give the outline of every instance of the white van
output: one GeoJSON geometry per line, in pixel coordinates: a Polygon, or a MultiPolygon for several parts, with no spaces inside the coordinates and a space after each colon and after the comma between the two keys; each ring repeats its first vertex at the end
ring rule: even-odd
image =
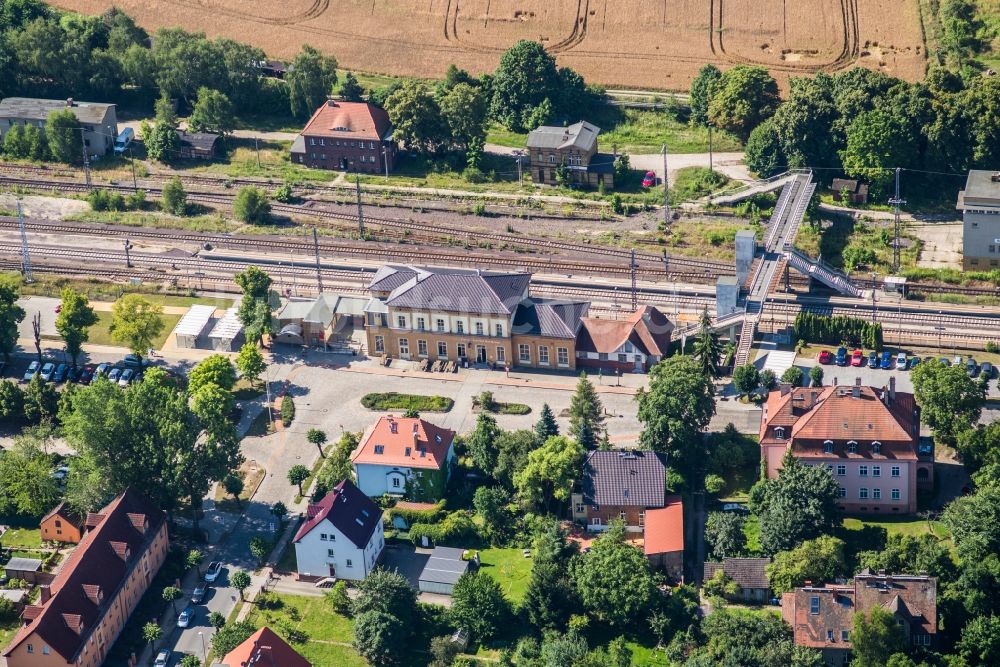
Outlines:
{"type": "Polygon", "coordinates": [[[123,154],[131,143],[134,137],[134,131],[130,128],[124,128],[118,135],[114,147],[114,152],[117,156],[123,154]]]}

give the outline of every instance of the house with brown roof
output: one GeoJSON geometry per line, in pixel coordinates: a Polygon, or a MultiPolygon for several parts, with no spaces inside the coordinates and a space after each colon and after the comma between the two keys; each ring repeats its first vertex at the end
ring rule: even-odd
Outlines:
{"type": "Polygon", "coordinates": [[[647,372],[649,368],[667,355],[674,326],[662,312],[653,306],[645,305],[623,320],[614,320],[591,317],[582,318],[576,349],[577,367],[599,368],[609,372],[647,372]]]}
{"type": "Polygon", "coordinates": [[[776,476],[785,453],[790,453],[807,465],[823,467],[830,471],[840,486],[838,505],[843,511],[857,513],[909,514],[917,512],[917,490],[933,488],[933,455],[922,453],[919,446],[920,432],[920,412],[912,394],[895,391],[895,378],[890,378],[888,388],[863,387],[859,377],[854,386],[844,385],[809,388],[793,388],[786,385],[770,393],[763,410],[759,435],[762,455],[766,462],[768,478],[776,476]]]}
{"type": "Polygon", "coordinates": [[[40,536],[43,541],[77,544],[82,539],[83,519],[69,508],[65,503],[60,503],[40,520],[40,536]]]}
{"type": "Polygon", "coordinates": [[[284,640],[278,635],[267,627],[263,627],[231,651],[218,663],[213,667],[312,667],[310,663],[300,655],[284,640]]]}
{"type": "Polygon", "coordinates": [[[665,507],[667,503],[665,462],[662,454],[649,451],[627,450],[602,451],[598,450],[588,453],[584,461],[581,478],[571,496],[573,520],[585,524],[588,531],[605,531],[613,520],[622,520],[629,532],[643,532],[647,510],[665,507]]]}
{"type": "Polygon", "coordinates": [[[392,171],[396,154],[396,146],[389,117],[385,110],[368,102],[345,102],[331,99],[318,108],[293,143],[291,149],[291,162],[314,168],[371,173],[384,173],[392,171]]]}
{"type": "Polygon", "coordinates": [[[848,663],[852,649],[851,634],[855,613],[867,614],[874,607],[880,607],[892,614],[903,631],[909,643],[915,646],[931,647],[935,645],[937,621],[936,596],[936,578],[923,575],[887,575],[883,573],[874,574],[866,570],[854,577],[853,581],[845,585],[806,585],[782,596],[782,617],[792,627],[794,644],[821,650],[827,664],[839,667],[848,663]]]}
{"type": "Polygon", "coordinates": [[[299,578],[310,580],[328,577],[351,580],[363,580],[375,568],[385,545],[381,509],[349,480],[344,480],[318,502],[308,506],[305,520],[298,529],[293,541],[299,578]]]}
{"type": "Polygon", "coordinates": [[[597,153],[599,128],[584,120],[568,126],[540,126],[528,134],[527,145],[531,176],[535,183],[553,185],[560,184],[560,174],[564,175],[568,183],[597,188],[600,184],[610,190],[614,184],[614,155],[597,153]]]}
{"type": "Polygon", "coordinates": [[[206,132],[189,132],[185,130],[175,130],[179,141],[176,157],[180,159],[191,159],[210,160],[217,156],[217,146],[222,135],[206,132]]]}
{"type": "Polygon", "coordinates": [[[680,496],[667,496],[664,507],[645,510],[643,533],[643,551],[652,566],[663,570],[674,580],[683,582],[684,566],[684,536],[683,503],[680,496]]]}
{"type": "Polygon", "coordinates": [[[41,587],[37,602],[26,606],[22,614],[24,624],[3,652],[8,667],[99,667],[165,559],[168,549],[167,525],[164,513],[136,491],[128,489],[99,512],[90,514],[84,524],[86,532],[50,585],[41,587]]]}
{"type": "Polygon", "coordinates": [[[581,320],[589,311],[589,303],[529,297],[530,273],[387,265],[381,267],[369,284],[371,298],[365,308],[365,325],[369,353],[407,360],[442,360],[467,365],[573,370],[576,363],[575,348],[581,320]]]}
{"type": "Polygon", "coordinates": [[[420,418],[410,418],[384,415],[367,429],[351,457],[358,486],[366,496],[375,497],[387,494],[419,501],[437,501],[442,497],[455,460],[454,444],[455,432],[438,426],[420,418]]]}
{"type": "Polygon", "coordinates": [[[771,563],[771,558],[740,558],[728,557],[720,562],[705,561],[703,568],[703,583],[713,579],[720,571],[729,579],[736,583],[739,587],[738,593],[733,596],[726,596],[729,601],[762,604],[770,600],[771,590],[766,571],[767,566],[771,563]]]}

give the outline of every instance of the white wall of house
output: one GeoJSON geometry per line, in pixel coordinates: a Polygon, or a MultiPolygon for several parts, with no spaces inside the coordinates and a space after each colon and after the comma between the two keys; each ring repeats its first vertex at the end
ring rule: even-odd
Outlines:
{"type": "Polygon", "coordinates": [[[363,550],[359,548],[336,528],[328,519],[325,519],[308,533],[295,543],[297,569],[300,575],[315,576],[335,576],[340,579],[355,580],[364,580],[374,567],[384,546],[384,534],[381,519],[377,523],[371,538],[363,550]]]}
{"type": "Polygon", "coordinates": [[[412,476],[412,470],[408,467],[379,465],[371,464],[355,464],[354,469],[358,488],[366,495],[370,497],[376,497],[387,493],[395,495],[400,495],[404,494],[407,480],[412,476]]]}

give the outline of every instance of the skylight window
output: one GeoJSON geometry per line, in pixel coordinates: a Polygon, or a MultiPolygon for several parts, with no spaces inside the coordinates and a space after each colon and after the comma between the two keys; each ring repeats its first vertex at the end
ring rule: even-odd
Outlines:
{"type": "Polygon", "coordinates": [[[377,444],[374,448],[374,453],[378,455],[384,454],[384,445],[382,445],[377,444]]]}

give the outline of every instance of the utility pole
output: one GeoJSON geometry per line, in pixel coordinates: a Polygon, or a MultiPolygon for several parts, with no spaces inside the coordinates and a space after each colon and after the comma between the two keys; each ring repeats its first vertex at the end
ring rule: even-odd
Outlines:
{"type": "Polygon", "coordinates": [[[523,187],[522,162],[522,154],[520,150],[515,151],[516,163],[518,171],[519,187],[523,187]]]}
{"type": "Polygon", "coordinates": [[[134,191],[137,191],[137,183],[133,152],[132,151],[131,147],[129,147],[129,152],[131,169],[133,181],[133,187],[134,191]]]}
{"type": "Polygon", "coordinates": [[[877,316],[876,287],[876,273],[872,271],[872,302],[873,306],[872,319],[872,326],[874,327],[877,323],[877,316]]]}
{"type": "Polygon", "coordinates": [[[895,196],[888,201],[894,206],[894,231],[893,254],[893,268],[894,272],[898,272],[901,266],[900,251],[900,205],[907,203],[900,195],[900,175],[901,169],[897,167],[895,170],[895,196]]]}
{"type": "Polygon", "coordinates": [[[388,161],[387,150],[383,145],[382,152],[385,171],[385,177],[388,182],[389,176],[389,168],[388,161]]]}
{"type": "Polygon", "coordinates": [[[321,267],[318,240],[318,235],[316,227],[313,227],[312,234],[313,232],[314,250],[316,269],[316,275],[319,294],[322,294],[323,288],[321,273],[321,267]]]}
{"type": "Polygon", "coordinates": [[[22,252],[22,273],[25,283],[29,283],[33,282],[29,251],[22,205],[19,198],[16,203],[18,217],[19,229],[21,238],[22,252]]]}
{"type": "Polygon", "coordinates": [[[665,277],[669,280],[669,269],[668,256],[665,249],[662,249],[662,256],[664,265],[665,277]]]}
{"type": "Polygon", "coordinates": [[[637,309],[637,266],[635,249],[632,249],[631,254],[631,261],[630,265],[631,275],[631,300],[632,310],[634,313],[637,309]]]}
{"type": "Polygon", "coordinates": [[[671,213],[669,201],[669,181],[667,159],[667,148],[665,142],[661,148],[663,163],[664,205],[664,231],[666,231],[666,227],[670,225],[671,213]]]}
{"type": "Polygon", "coordinates": [[[713,162],[713,135],[712,126],[710,123],[708,126],[708,134],[709,156],[709,166],[710,172],[714,173],[713,162]]]}
{"type": "Polygon", "coordinates": [[[358,175],[356,175],[356,196],[358,211],[358,216],[359,236],[364,241],[365,233],[360,184],[360,180],[358,175]]]}
{"type": "Polygon", "coordinates": [[[258,137],[255,136],[254,138],[257,166],[259,170],[261,167],[259,151],[259,146],[258,137]]]}
{"type": "Polygon", "coordinates": [[[126,264],[128,268],[132,268],[132,265],[130,257],[130,252],[129,252],[132,247],[127,237],[124,241],[124,248],[126,259],[126,264]]]}
{"type": "Polygon", "coordinates": [[[86,142],[84,136],[84,128],[80,127],[81,141],[81,145],[83,157],[83,163],[85,174],[86,185],[88,190],[92,188],[90,170],[89,157],[87,151],[86,142]]]}

